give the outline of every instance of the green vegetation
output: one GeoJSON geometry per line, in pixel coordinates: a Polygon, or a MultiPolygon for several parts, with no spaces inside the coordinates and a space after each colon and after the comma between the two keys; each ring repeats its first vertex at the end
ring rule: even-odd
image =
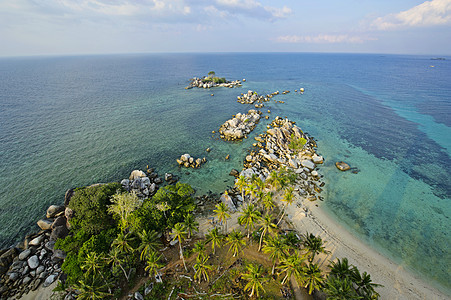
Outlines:
{"type": "Polygon", "coordinates": [[[289,147],[289,148],[293,150],[297,150],[298,151],[303,149],[307,141],[306,139],[302,137],[300,138],[296,138],[294,134],[291,134],[291,141],[289,147]]]}

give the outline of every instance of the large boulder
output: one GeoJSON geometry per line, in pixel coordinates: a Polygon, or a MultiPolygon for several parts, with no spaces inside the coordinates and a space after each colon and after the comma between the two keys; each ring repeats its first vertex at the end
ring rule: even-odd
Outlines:
{"type": "Polygon", "coordinates": [[[65,195],[64,206],[68,206],[72,197],[75,193],[76,192],[72,189],[70,189],[66,191],[65,195]]]}
{"type": "Polygon", "coordinates": [[[30,241],[29,244],[31,246],[39,246],[44,240],[45,236],[43,235],[39,235],[39,236],[30,241]]]}
{"type": "Polygon", "coordinates": [[[228,208],[230,212],[235,212],[236,210],[235,204],[233,202],[232,198],[226,193],[225,193],[220,197],[220,201],[224,203],[228,208]]]}
{"type": "Polygon", "coordinates": [[[48,218],[53,218],[57,216],[59,214],[63,212],[64,212],[65,208],[64,205],[52,205],[47,209],[46,216],[48,218]]]}
{"type": "Polygon", "coordinates": [[[37,224],[42,230],[49,230],[51,228],[52,224],[52,222],[50,220],[42,219],[38,221],[37,224]]]}
{"type": "Polygon", "coordinates": [[[27,259],[28,266],[32,269],[36,269],[39,265],[39,260],[37,256],[38,255],[34,255],[27,259]]]}
{"type": "Polygon", "coordinates": [[[54,227],[50,236],[50,240],[55,241],[56,241],[60,238],[62,239],[66,237],[68,234],[68,230],[65,225],[61,226],[58,226],[54,227]]]}
{"type": "Polygon", "coordinates": [[[134,180],[138,178],[146,177],[146,175],[143,171],[139,170],[133,170],[131,173],[130,177],[129,178],[130,180],[134,180]]]}
{"type": "Polygon", "coordinates": [[[302,160],[301,163],[302,166],[309,169],[310,170],[314,170],[316,166],[315,165],[312,161],[305,159],[307,160],[302,160]]]}
{"type": "Polygon", "coordinates": [[[29,249],[27,249],[23,251],[19,254],[19,257],[18,255],[19,260],[24,260],[31,254],[31,250],[29,249]]]}
{"type": "Polygon", "coordinates": [[[323,158],[322,156],[319,156],[315,153],[312,157],[312,159],[313,163],[318,164],[322,164],[324,159],[323,158]]]}

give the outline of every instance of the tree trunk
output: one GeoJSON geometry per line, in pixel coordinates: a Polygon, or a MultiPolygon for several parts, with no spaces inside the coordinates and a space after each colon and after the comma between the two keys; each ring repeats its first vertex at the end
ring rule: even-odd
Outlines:
{"type": "Polygon", "coordinates": [[[285,212],[285,205],[283,208],[283,212],[281,218],[280,219],[276,225],[280,225],[279,224],[282,220],[284,216],[285,212]]]}
{"type": "Polygon", "coordinates": [[[258,252],[260,252],[262,243],[262,240],[264,235],[264,231],[262,231],[260,239],[259,248],[258,247],[258,252]]]}

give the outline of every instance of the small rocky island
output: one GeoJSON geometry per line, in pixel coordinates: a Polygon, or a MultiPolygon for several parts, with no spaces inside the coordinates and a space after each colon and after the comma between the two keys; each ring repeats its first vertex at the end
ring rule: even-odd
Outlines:
{"type": "Polygon", "coordinates": [[[203,78],[199,78],[195,77],[191,79],[190,80],[190,84],[184,89],[190,89],[194,87],[208,89],[208,88],[217,87],[224,87],[233,88],[239,86],[241,86],[241,81],[237,80],[233,81],[229,81],[224,78],[217,77],[214,71],[208,72],[208,76],[204,76],[203,78]]]}
{"type": "Polygon", "coordinates": [[[255,127],[259,121],[261,116],[260,117],[261,112],[251,109],[247,114],[243,114],[239,113],[232,118],[228,120],[223,124],[221,126],[219,130],[220,135],[222,139],[230,141],[240,140],[247,137],[247,136],[255,127]]]}

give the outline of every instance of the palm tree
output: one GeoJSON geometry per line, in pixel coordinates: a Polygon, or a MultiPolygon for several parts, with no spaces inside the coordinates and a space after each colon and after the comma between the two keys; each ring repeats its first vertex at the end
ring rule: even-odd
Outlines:
{"type": "Polygon", "coordinates": [[[313,262],[315,255],[321,253],[330,253],[325,248],[322,240],[321,237],[317,237],[311,233],[306,232],[306,234],[302,236],[303,241],[302,242],[303,246],[304,246],[308,253],[310,253],[309,258],[309,263],[313,262]]]}
{"type": "Polygon", "coordinates": [[[163,267],[164,265],[165,264],[161,263],[160,262],[162,256],[160,255],[155,251],[152,250],[148,253],[147,258],[145,270],[149,272],[149,276],[156,275],[154,276],[158,275],[159,271],[159,269],[163,267]]]}
{"type": "Polygon", "coordinates": [[[214,227],[216,228],[211,229],[206,236],[206,240],[208,244],[209,243],[211,242],[213,253],[214,255],[215,253],[215,248],[216,246],[220,247],[221,244],[224,239],[224,236],[219,232],[219,228],[218,227],[214,227]]]}
{"type": "Polygon", "coordinates": [[[377,299],[380,295],[376,292],[374,288],[383,285],[377,284],[372,282],[370,275],[365,272],[364,271],[362,275],[356,266],[354,266],[351,270],[351,278],[353,282],[357,287],[356,290],[357,294],[361,296],[365,299],[377,299]]]}
{"type": "Polygon", "coordinates": [[[80,280],[74,287],[78,294],[76,299],[84,300],[88,300],[104,299],[112,295],[111,293],[103,292],[107,285],[101,285],[97,276],[92,278],[85,278],[85,280],[80,280]]]}
{"type": "Polygon", "coordinates": [[[282,281],[282,285],[285,284],[287,279],[294,275],[296,279],[301,280],[303,279],[302,265],[305,260],[305,256],[302,255],[296,250],[293,255],[288,256],[282,259],[278,268],[282,271],[278,274],[284,273],[286,274],[283,280],[282,281]]]}
{"type": "Polygon", "coordinates": [[[196,264],[193,266],[195,270],[194,279],[198,278],[198,282],[200,283],[203,277],[207,283],[209,280],[208,271],[212,269],[214,267],[213,266],[208,264],[208,257],[202,256],[199,255],[196,259],[196,264]]]}
{"type": "Polygon", "coordinates": [[[117,237],[112,243],[112,245],[119,249],[121,252],[126,253],[131,253],[135,251],[131,245],[131,244],[134,240],[134,237],[129,233],[125,234],[124,232],[120,232],[117,237]]]}
{"type": "Polygon", "coordinates": [[[206,257],[206,249],[205,242],[203,241],[197,241],[194,245],[193,252],[198,254],[198,257],[206,257]]]}
{"type": "Polygon", "coordinates": [[[82,260],[80,266],[81,269],[86,272],[85,275],[86,277],[90,275],[91,273],[93,278],[99,275],[101,276],[105,283],[108,288],[108,289],[111,294],[111,290],[107,281],[103,275],[102,271],[105,266],[106,262],[106,258],[101,254],[99,255],[95,252],[91,252],[86,255],[85,259],[82,260]]]}
{"type": "Polygon", "coordinates": [[[233,230],[227,237],[226,241],[227,240],[226,244],[230,245],[229,251],[232,251],[233,253],[233,257],[234,257],[238,254],[241,249],[246,243],[241,232],[239,231],[233,230]]]}
{"type": "Polygon", "coordinates": [[[246,266],[247,272],[243,274],[242,273],[242,278],[247,281],[247,283],[244,288],[245,292],[251,290],[249,297],[253,297],[255,292],[256,297],[258,298],[260,289],[264,291],[263,284],[266,280],[261,270],[260,265],[258,266],[254,264],[250,264],[246,266]]]}
{"type": "Polygon", "coordinates": [[[119,248],[115,247],[110,250],[110,251],[107,258],[107,263],[111,263],[112,265],[112,270],[113,270],[118,267],[122,270],[128,282],[129,277],[123,266],[124,263],[125,265],[124,255],[123,257],[124,254],[119,248]]]}
{"type": "Polygon", "coordinates": [[[269,233],[273,233],[276,228],[277,230],[277,225],[272,222],[272,218],[271,215],[266,214],[265,216],[260,219],[260,224],[262,231],[260,237],[259,246],[258,251],[260,251],[262,246],[262,241],[265,235],[269,232],[269,233]]]}
{"type": "Polygon", "coordinates": [[[279,236],[274,236],[276,237],[271,237],[267,238],[264,246],[263,247],[263,252],[269,254],[270,258],[273,262],[272,273],[273,276],[275,270],[276,262],[280,261],[288,255],[288,247],[279,236]]]}
{"type": "Polygon", "coordinates": [[[349,265],[348,260],[347,258],[343,258],[340,262],[340,260],[341,259],[337,258],[337,262],[330,261],[332,262],[329,265],[330,271],[330,275],[332,275],[340,279],[349,278],[352,274],[351,270],[351,266],[349,265]]]}
{"type": "Polygon", "coordinates": [[[140,202],[135,192],[131,193],[117,193],[111,197],[111,202],[112,204],[107,207],[108,212],[119,217],[121,230],[124,231],[127,226],[128,218],[130,214],[140,206],[140,202]]]}
{"type": "Polygon", "coordinates": [[[283,218],[285,213],[285,209],[287,205],[289,205],[293,202],[294,196],[293,192],[294,188],[293,187],[289,187],[285,189],[285,192],[283,197],[281,200],[286,203],[285,204],[282,210],[283,212],[281,217],[277,224],[278,225],[281,221],[283,218]]]}
{"type": "Polygon", "coordinates": [[[247,238],[249,239],[250,235],[250,231],[254,229],[255,225],[256,222],[261,218],[261,214],[260,213],[255,207],[253,204],[249,204],[241,213],[242,214],[238,217],[238,221],[240,225],[244,225],[247,230],[247,238]]]}
{"type": "Polygon", "coordinates": [[[258,189],[256,184],[252,182],[245,187],[245,191],[247,195],[250,195],[250,200],[255,198],[256,197],[259,190],[258,189]]]}
{"type": "Polygon", "coordinates": [[[317,289],[319,290],[321,288],[323,281],[324,283],[324,278],[317,264],[314,264],[310,263],[309,265],[303,268],[304,277],[302,283],[303,287],[308,289],[308,293],[311,295],[314,290],[317,289]]]}
{"type": "Polygon", "coordinates": [[[161,243],[158,237],[158,233],[156,231],[152,230],[148,233],[145,229],[140,233],[138,233],[139,238],[141,239],[141,243],[138,249],[139,252],[140,250],[140,258],[143,262],[151,251],[156,250],[161,246],[161,243]]]}
{"type": "Polygon", "coordinates": [[[294,250],[299,248],[299,241],[300,241],[297,234],[293,231],[290,231],[283,236],[282,236],[284,243],[288,246],[289,250],[294,250]]]}
{"type": "Polygon", "coordinates": [[[228,212],[228,207],[222,202],[215,206],[216,208],[216,209],[212,211],[217,214],[216,215],[218,218],[220,222],[224,222],[225,226],[225,232],[227,232],[227,220],[230,216],[230,214],[228,212]]]}
{"type": "Polygon", "coordinates": [[[278,172],[273,170],[269,175],[266,180],[266,183],[273,189],[277,191],[281,188],[281,179],[278,172]]]}
{"type": "Polygon", "coordinates": [[[349,278],[345,278],[341,279],[334,276],[329,276],[328,280],[325,283],[323,290],[326,294],[328,300],[345,300],[362,299],[357,294],[354,289],[351,281],[349,278]]]}
{"type": "Polygon", "coordinates": [[[188,214],[185,219],[184,224],[185,227],[188,233],[188,239],[192,238],[191,237],[191,234],[195,231],[197,232],[199,228],[199,223],[195,221],[195,219],[193,215],[192,214],[188,214]]]}
{"type": "Polygon", "coordinates": [[[238,188],[240,192],[242,197],[242,200],[244,203],[245,199],[245,190],[248,184],[247,179],[244,175],[240,175],[238,179],[237,179],[235,184],[238,188]]]}
{"type": "Polygon", "coordinates": [[[272,192],[268,192],[263,195],[262,200],[263,205],[266,210],[266,213],[268,213],[274,209],[275,205],[275,203],[273,199],[273,194],[272,192]]]}
{"type": "Polygon", "coordinates": [[[182,223],[179,223],[175,224],[171,234],[173,242],[174,240],[178,240],[179,244],[180,252],[180,258],[182,259],[186,272],[188,272],[185,262],[183,254],[182,243],[182,241],[186,238],[187,232],[183,224],[182,223]]]}

